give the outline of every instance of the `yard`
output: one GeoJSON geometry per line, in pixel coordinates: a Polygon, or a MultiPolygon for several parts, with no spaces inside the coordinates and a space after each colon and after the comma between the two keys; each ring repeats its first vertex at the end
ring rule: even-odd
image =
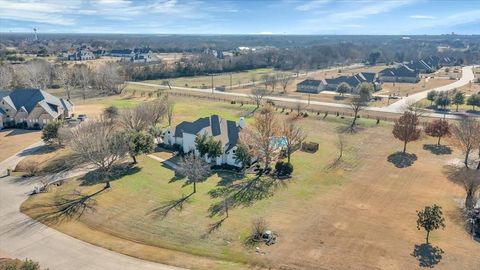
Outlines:
{"type": "Polygon", "coordinates": [[[33,144],[39,141],[41,137],[41,132],[34,130],[10,129],[6,129],[4,130],[0,130],[0,144],[1,148],[0,155],[0,161],[4,160],[25,148],[28,146],[33,144]]]}
{"type": "MultiPolygon", "coordinates": [[[[244,202],[231,209],[229,217],[223,220],[223,215],[212,215],[212,205],[220,201],[208,196],[208,191],[231,182],[248,181],[253,179],[240,179],[233,174],[216,173],[204,182],[197,185],[197,192],[172,209],[172,203],[190,194],[192,186],[184,186],[184,180],[176,177],[174,172],[149,157],[140,157],[138,165],[113,181],[111,189],[102,191],[103,184],[91,182],[86,178],[73,179],[47,193],[31,197],[22,206],[22,211],[69,235],[109,249],[140,258],[197,269],[243,269],[255,266],[289,269],[353,269],[407,269],[419,268],[419,260],[411,254],[419,251],[419,246],[424,240],[424,232],[416,230],[416,210],[435,203],[444,208],[447,227],[432,234],[432,243],[445,251],[436,268],[440,269],[477,269],[480,265],[480,245],[472,240],[463,229],[458,213],[458,202],[464,195],[461,188],[448,182],[442,172],[442,166],[461,154],[456,150],[449,156],[435,155],[423,149],[424,144],[435,143],[433,138],[425,138],[408,146],[409,152],[415,153],[418,159],[411,167],[399,169],[386,160],[389,155],[401,149],[401,143],[392,138],[390,122],[376,125],[374,121],[359,119],[362,127],[357,134],[346,134],[346,149],[341,163],[331,167],[338,154],[337,143],[337,130],[347,125],[350,120],[332,116],[326,118],[310,116],[296,121],[309,132],[308,141],[320,142],[320,150],[314,154],[298,151],[293,154],[292,161],[295,169],[293,178],[273,185],[267,184],[250,191],[244,202]],[[271,229],[278,233],[278,242],[272,246],[258,245],[259,251],[243,244],[250,231],[251,221],[258,217],[265,218],[271,229]],[[50,214],[62,203],[94,194],[89,200],[84,201],[85,212],[76,219],[59,221],[58,216],[50,214]]],[[[253,107],[178,98],[175,109],[175,121],[192,120],[213,113],[235,120],[253,107]]],[[[118,98],[109,98],[99,103],[92,101],[98,108],[124,101],[118,98]]],[[[168,157],[167,153],[158,153],[162,157],[168,157]]]]}

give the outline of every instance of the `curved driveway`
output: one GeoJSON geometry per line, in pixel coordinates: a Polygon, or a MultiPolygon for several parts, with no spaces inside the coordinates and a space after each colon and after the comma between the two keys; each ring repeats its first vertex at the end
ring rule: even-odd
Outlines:
{"type": "MultiPolygon", "coordinates": [[[[0,177],[0,254],[21,259],[28,258],[39,261],[42,267],[47,267],[52,270],[132,270],[176,270],[181,269],[175,267],[141,260],[98,247],[71,237],[48,227],[30,218],[19,211],[20,204],[28,197],[27,193],[33,190],[34,186],[39,182],[40,178],[0,177]]],[[[13,167],[22,159],[41,147],[42,143],[36,143],[8,159],[0,163],[0,171],[13,167]]],[[[85,174],[85,169],[81,169],[50,176],[48,180],[57,180],[85,174]]]]}

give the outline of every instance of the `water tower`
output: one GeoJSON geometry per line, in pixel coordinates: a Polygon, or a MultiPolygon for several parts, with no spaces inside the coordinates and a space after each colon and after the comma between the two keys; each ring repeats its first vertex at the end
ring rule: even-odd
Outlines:
{"type": "Polygon", "coordinates": [[[36,28],[33,28],[34,34],[34,41],[38,41],[37,30],[36,28]]]}

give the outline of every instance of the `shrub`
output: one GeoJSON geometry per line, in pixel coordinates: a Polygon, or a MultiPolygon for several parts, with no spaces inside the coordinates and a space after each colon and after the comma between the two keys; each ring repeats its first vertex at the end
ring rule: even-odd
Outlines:
{"type": "Polygon", "coordinates": [[[34,161],[26,161],[23,165],[23,170],[27,173],[26,176],[29,177],[35,176],[39,171],[39,166],[38,162],[34,161]]]}
{"type": "Polygon", "coordinates": [[[281,176],[290,176],[293,171],[293,166],[291,163],[280,161],[278,161],[275,166],[275,169],[278,175],[281,176]]]}
{"type": "Polygon", "coordinates": [[[263,234],[268,227],[268,225],[264,218],[257,218],[252,221],[252,227],[251,238],[256,241],[262,240],[261,239],[263,234]]]}

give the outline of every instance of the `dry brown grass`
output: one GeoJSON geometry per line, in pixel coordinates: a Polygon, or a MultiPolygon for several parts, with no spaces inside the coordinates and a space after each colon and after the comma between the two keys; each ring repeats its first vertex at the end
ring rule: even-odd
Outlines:
{"type": "Polygon", "coordinates": [[[39,131],[28,130],[16,129],[9,129],[5,130],[0,130],[0,161],[4,160],[25,148],[30,145],[40,140],[41,138],[41,132],[39,131]]]}
{"type": "MultiPolygon", "coordinates": [[[[293,180],[284,188],[277,190],[273,196],[256,202],[250,206],[232,209],[229,217],[218,230],[207,238],[202,238],[207,226],[214,221],[207,216],[211,201],[206,192],[219,184],[217,175],[198,185],[198,190],[182,211],[172,213],[162,220],[153,218],[147,214],[149,209],[189,191],[191,187],[182,188],[182,181],[169,182],[174,173],[146,158],[140,158],[141,170],[137,173],[113,182],[111,190],[101,193],[95,197],[95,211],[86,213],[79,220],[53,225],[59,230],[88,242],[136,257],[199,269],[231,269],[252,267],[230,261],[261,264],[278,269],[418,269],[420,263],[412,255],[415,245],[423,243],[425,233],[416,229],[416,210],[435,203],[443,207],[447,226],[446,230],[432,232],[431,242],[445,251],[437,269],[477,269],[480,264],[480,245],[469,238],[458,218],[458,202],[464,195],[462,189],[448,181],[442,173],[442,166],[462,154],[455,149],[452,155],[435,155],[423,149],[423,145],[435,142],[430,137],[408,145],[408,152],[418,155],[416,162],[408,168],[399,169],[387,161],[388,156],[401,149],[402,145],[391,135],[391,124],[387,123],[377,126],[371,121],[359,119],[363,127],[355,134],[347,134],[347,145],[341,165],[333,169],[326,169],[336,157],[337,130],[351,120],[329,116],[325,120],[312,116],[297,121],[309,131],[309,141],[320,142],[320,150],[316,153],[295,152],[292,160],[295,168],[293,180]],[[263,256],[241,244],[249,231],[253,217],[263,216],[279,236],[277,243],[269,247],[261,245],[263,256]]],[[[211,112],[217,112],[232,120],[239,106],[195,100],[183,99],[177,102],[179,120],[191,120],[211,112]]],[[[69,181],[52,192],[31,198],[22,207],[27,214],[39,215],[28,207],[44,202],[77,188],[87,195],[96,192],[102,185],[83,186],[77,181],[69,181]]]]}

